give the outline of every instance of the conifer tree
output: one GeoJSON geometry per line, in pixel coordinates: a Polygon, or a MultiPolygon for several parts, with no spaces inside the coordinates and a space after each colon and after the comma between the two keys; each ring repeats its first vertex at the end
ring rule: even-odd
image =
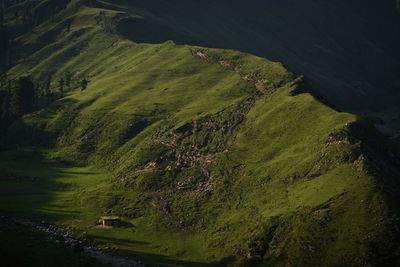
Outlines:
{"type": "Polygon", "coordinates": [[[10,106],[10,110],[12,115],[18,117],[33,111],[34,104],[35,98],[35,92],[34,85],[30,77],[21,77],[16,84],[12,90],[11,97],[10,106]]]}

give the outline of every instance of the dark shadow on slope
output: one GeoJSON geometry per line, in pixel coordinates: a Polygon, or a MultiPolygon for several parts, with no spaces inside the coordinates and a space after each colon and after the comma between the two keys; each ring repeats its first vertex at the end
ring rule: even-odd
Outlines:
{"type": "MultiPolygon", "coordinates": [[[[68,99],[64,98],[52,103],[47,107],[34,113],[28,114],[15,120],[5,131],[4,135],[0,136],[0,151],[10,149],[14,149],[17,147],[25,147],[36,146],[49,147],[54,146],[58,133],[47,130],[45,126],[41,122],[50,118],[56,114],[61,109],[64,107],[73,106],[77,101],[73,99],[68,99]],[[36,124],[30,124],[26,123],[26,120],[35,120],[36,124]]],[[[66,126],[69,120],[64,120],[63,122],[66,126]]],[[[77,112],[83,107],[79,107],[75,110],[77,112]]],[[[85,104],[90,106],[90,103],[85,104]]]]}
{"type": "Polygon", "coordinates": [[[68,267],[72,266],[79,267],[93,267],[100,266],[100,263],[82,254],[75,251],[70,247],[60,242],[56,243],[54,240],[50,240],[49,235],[36,231],[30,227],[19,224],[0,214],[0,240],[5,241],[0,243],[0,252],[1,266],[26,267],[41,267],[45,266],[50,267],[68,267]]]}
{"type": "Polygon", "coordinates": [[[144,43],[155,44],[162,43],[168,41],[173,41],[177,44],[179,44],[206,45],[203,43],[191,36],[180,33],[169,27],[156,22],[145,19],[132,17],[128,17],[120,20],[117,24],[117,32],[125,38],[138,43],[144,43]]]}
{"type": "Polygon", "coordinates": [[[348,1],[316,1],[310,0],[298,1],[288,0],[276,1],[268,0],[264,1],[254,0],[246,2],[236,0],[209,1],[211,0],[194,1],[173,0],[169,1],[149,0],[145,1],[135,0],[105,0],[101,1],[123,6],[133,14],[142,16],[143,19],[130,19],[122,20],[117,29],[124,37],[134,41],[148,43],[159,43],[169,40],[174,40],[179,44],[184,43],[210,47],[227,48],[246,52],[284,63],[290,71],[305,75],[312,83],[307,92],[341,110],[363,116],[369,113],[380,112],[397,105],[399,96],[392,87],[398,80],[400,61],[400,15],[393,1],[354,0],[348,1]]]}
{"type": "Polygon", "coordinates": [[[337,111],[341,111],[338,107],[325,96],[320,92],[312,88],[315,88],[310,80],[306,78],[303,78],[303,79],[298,85],[296,89],[291,92],[291,95],[294,96],[306,93],[312,94],[311,95],[320,102],[329,107],[337,111]]]}
{"type": "MultiPolygon", "coordinates": [[[[147,267],[223,267],[227,266],[234,261],[234,257],[228,257],[219,261],[211,262],[199,262],[181,259],[174,257],[164,255],[160,254],[141,252],[134,252],[126,250],[117,250],[120,254],[129,258],[143,262],[147,267]]],[[[109,241],[119,243],[121,240],[109,238],[109,241]]],[[[132,243],[137,243],[134,241],[132,242],[127,242],[127,244],[132,243]]],[[[171,242],[175,242],[172,239],[171,242]]]]}
{"type": "Polygon", "coordinates": [[[81,212],[74,210],[61,210],[45,208],[49,203],[55,200],[57,192],[68,190],[70,185],[67,183],[60,183],[57,179],[65,177],[64,170],[64,166],[55,161],[44,158],[42,154],[33,149],[27,149],[29,148],[0,152],[0,199],[2,204],[0,206],[0,213],[13,214],[40,221],[44,218],[57,221],[70,218],[71,214],[78,214],[81,212]]]}

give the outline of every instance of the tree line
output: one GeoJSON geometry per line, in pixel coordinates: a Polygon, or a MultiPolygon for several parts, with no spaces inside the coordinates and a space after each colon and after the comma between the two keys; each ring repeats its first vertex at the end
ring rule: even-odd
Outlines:
{"type": "Polygon", "coordinates": [[[0,82],[0,129],[3,131],[17,118],[25,114],[29,113],[33,111],[35,107],[35,100],[36,98],[34,85],[32,81],[29,77],[23,77],[19,78],[16,82],[8,80],[3,76],[0,82]]]}
{"type": "MultiPolygon", "coordinates": [[[[0,134],[17,118],[45,107],[62,96],[64,92],[71,89],[73,81],[73,75],[68,71],[60,78],[56,80],[51,73],[46,75],[41,75],[40,79],[35,80],[29,76],[25,76],[12,80],[9,79],[7,73],[12,66],[16,56],[12,52],[12,41],[15,36],[15,25],[24,25],[26,30],[31,29],[45,20],[54,16],[66,7],[70,0],[65,0],[49,1],[38,6],[36,1],[22,0],[0,0],[0,134]]],[[[81,90],[85,90],[89,83],[88,78],[84,77],[74,82],[75,86],[80,86],[81,90]]],[[[66,26],[68,31],[70,31],[71,21],[66,26]]]]}
{"type": "Polygon", "coordinates": [[[9,65],[10,59],[10,33],[8,28],[6,27],[5,22],[5,13],[6,9],[5,0],[0,0],[1,1],[0,6],[0,75],[3,75],[6,71],[9,65]]]}
{"type": "MultiPolygon", "coordinates": [[[[44,78],[35,81],[29,76],[23,76],[17,79],[13,80],[8,79],[6,74],[0,75],[0,134],[16,119],[22,116],[41,109],[49,105],[56,100],[63,96],[66,91],[71,89],[73,85],[73,77],[70,72],[66,72],[62,77],[57,80],[53,80],[51,74],[49,74],[44,78]]],[[[89,82],[85,76],[84,78],[74,82],[75,85],[77,82],[83,92],[86,89],[89,82]]]]}

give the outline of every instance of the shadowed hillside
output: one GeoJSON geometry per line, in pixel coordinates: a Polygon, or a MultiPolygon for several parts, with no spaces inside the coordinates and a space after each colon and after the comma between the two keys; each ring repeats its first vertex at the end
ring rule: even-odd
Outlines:
{"type": "MultiPolygon", "coordinates": [[[[185,1],[175,0],[166,2],[151,0],[149,1],[115,1],[131,12],[138,14],[150,25],[158,24],[160,29],[167,27],[174,30],[168,38],[182,42],[182,37],[186,35],[186,43],[195,43],[212,47],[231,48],[251,53],[284,63],[291,70],[305,75],[311,84],[313,92],[327,100],[335,108],[365,116],[380,117],[386,123],[380,127],[391,135],[397,135],[399,130],[398,105],[400,98],[399,90],[400,62],[400,13],[396,8],[396,1],[392,0],[345,1],[341,0],[329,1],[313,0],[297,1],[292,0],[276,1],[262,1],[252,0],[245,3],[241,1],[185,1]]],[[[129,38],[138,41],[145,41],[139,29],[146,29],[146,25],[137,28],[131,24],[129,38]]],[[[122,33],[126,23],[120,25],[122,33]]],[[[168,35],[168,30],[163,33],[168,35]]]]}

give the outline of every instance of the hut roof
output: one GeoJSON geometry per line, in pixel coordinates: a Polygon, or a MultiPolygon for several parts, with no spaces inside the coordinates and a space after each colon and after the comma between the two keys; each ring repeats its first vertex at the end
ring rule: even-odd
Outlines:
{"type": "Polygon", "coordinates": [[[116,216],[105,216],[101,217],[102,220],[106,220],[110,221],[115,220],[120,220],[120,217],[116,216]]]}

